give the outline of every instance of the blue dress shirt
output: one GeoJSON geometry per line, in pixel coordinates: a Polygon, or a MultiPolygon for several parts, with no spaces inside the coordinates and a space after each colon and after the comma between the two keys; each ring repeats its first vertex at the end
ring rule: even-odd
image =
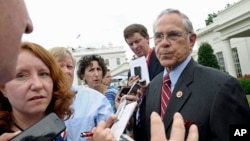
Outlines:
{"type": "Polygon", "coordinates": [[[110,103],[109,102],[105,96],[97,91],[96,90],[81,86],[72,86],[72,90],[76,92],[76,96],[72,106],[74,113],[71,118],[65,121],[66,127],[66,133],[67,141],[86,141],[89,139],[80,137],[80,133],[86,131],[90,131],[101,121],[105,121],[112,114],[114,114],[113,110],[110,103]]]}

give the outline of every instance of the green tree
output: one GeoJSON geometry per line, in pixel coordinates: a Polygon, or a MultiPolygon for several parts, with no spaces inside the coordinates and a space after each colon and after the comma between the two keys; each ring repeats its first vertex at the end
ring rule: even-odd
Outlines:
{"type": "Polygon", "coordinates": [[[198,50],[198,63],[202,65],[212,67],[218,69],[220,68],[218,64],[218,62],[216,56],[212,53],[214,52],[210,44],[206,42],[205,42],[201,43],[201,44],[198,50]]]}
{"type": "MultiPolygon", "coordinates": [[[[213,23],[214,18],[218,17],[216,16],[223,10],[220,10],[216,13],[214,13],[214,12],[210,14],[208,14],[208,16],[206,20],[205,21],[206,26],[207,26],[213,23]]],[[[228,4],[230,3],[226,4],[225,8],[224,9],[224,10],[230,7],[232,4],[228,4]]]]}
{"type": "Polygon", "coordinates": [[[206,26],[207,26],[213,23],[213,19],[218,16],[217,15],[216,13],[211,13],[213,14],[208,14],[208,17],[206,21],[205,19],[206,26]]]}

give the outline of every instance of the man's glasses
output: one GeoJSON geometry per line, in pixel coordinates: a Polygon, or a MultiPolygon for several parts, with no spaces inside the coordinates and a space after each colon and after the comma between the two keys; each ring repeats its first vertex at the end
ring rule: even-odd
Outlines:
{"type": "MultiPolygon", "coordinates": [[[[154,37],[155,42],[160,42],[165,38],[169,41],[177,41],[181,37],[183,33],[182,33],[178,31],[171,31],[165,34],[161,33],[155,33],[153,39],[154,37]]],[[[188,34],[187,32],[186,34],[188,34]]]]}

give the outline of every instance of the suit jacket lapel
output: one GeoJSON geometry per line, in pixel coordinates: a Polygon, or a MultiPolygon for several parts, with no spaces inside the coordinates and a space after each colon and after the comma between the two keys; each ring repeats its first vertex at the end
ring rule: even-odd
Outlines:
{"type": "Polygon", "coordinates": [[[178,87],[180,88],[178,90],[174,90],[172,94],[171,93],[171,97],[167,108],[166,111],[163,121],[164,121],[166,127],[164,128],[168,129],[170,127],[173,117],[174,113],[180,111],[180,110],[184,105],[185,103],[188,99],[191,94],[191,93],[187,87],[183,84],[182,85],[178,87]],[[179,95],[178,97],[176,96],[179,95]]]}
{"type": "Polygon", "coordinates": [[[181,109],[185,104],[188,99],[191,95],[191,92],[188,87],[189,84],[192,83],[193,79],[194,65],[195,63],[192,59],[183,71],[179,78],[171,95],[171,97],[168,106],[166,110],[166,113],[163,120],[164,121],[166,130],[168,130],[169,129],[172,122],[174,113],[180,111],[181,109]]]}

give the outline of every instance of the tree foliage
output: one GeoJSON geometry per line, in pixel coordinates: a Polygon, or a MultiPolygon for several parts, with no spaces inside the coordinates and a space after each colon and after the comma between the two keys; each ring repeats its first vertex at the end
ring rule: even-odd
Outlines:
{"type": "MultiPolygon", "coordinates": [[[[206,26],[207,26],[213,23],[213,19],[217,17],[217,15],[223,10],[220,10],[216,13],[214,13],[214,12],[210,14],[208,14],[208,16],[206,20],[205,21],[206,26]]],[[[226,4],[225,8],[224,9],[224,10],[230,7],[232,4],[228,4],[230,3],[226,4]]]]}
{"type": "Polygon", "coordinates": [[[216,56],[212,53],[214,52],[210,44],[206,42],[205,42],[201,43],[201,44],[198,50],[198,63],[202,65],[212,67],[218,69],[220,68],[218,64],[218,62],[216,56]]]}
{"type": "Polygon", "coordinates": [[[208,17],[206,21],[205,19],[206,26],[207,26],[213,23],[213,19],[218,16],[216,15],[218,14],[213,13],[212,14],[208,14],[208,17]]]}

